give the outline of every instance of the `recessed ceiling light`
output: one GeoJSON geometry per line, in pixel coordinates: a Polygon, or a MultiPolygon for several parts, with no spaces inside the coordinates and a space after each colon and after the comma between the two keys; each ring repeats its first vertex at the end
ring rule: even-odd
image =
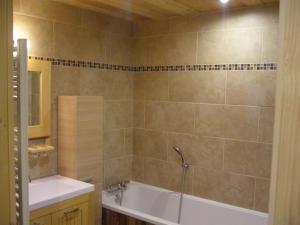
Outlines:
{"type": "Polygon", "coordinates": [[[229,2],[229,0],[220,0],[221,3],[225,4],[229,2]]]}

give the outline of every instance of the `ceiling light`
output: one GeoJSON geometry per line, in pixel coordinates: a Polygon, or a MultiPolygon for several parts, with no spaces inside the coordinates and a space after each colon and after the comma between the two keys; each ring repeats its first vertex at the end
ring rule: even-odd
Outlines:
{"type": "Polygon", "coordinates": [[[220,0],[221,3],[225,4],[229,2],[229,0],[220,0]]]}

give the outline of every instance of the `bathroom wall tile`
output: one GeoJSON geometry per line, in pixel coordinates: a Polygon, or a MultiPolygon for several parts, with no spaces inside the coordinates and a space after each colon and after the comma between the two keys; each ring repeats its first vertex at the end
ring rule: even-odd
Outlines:
{"type": "Polygon", "coordinates": [[[77,68],[65,67],[61,67],[53,66],[52,69],[51,85],[52,91],[51,89],[52,95],[52,103],[57,102],[57,96],[63,95],[67,96],[80,95],[80,70],[77,68]]]}
{"type": "Polygon", "coordinates": [[[157,100],[168,100],[169,96],[168,89],[169,89],[168,74],[167,72],[145,72],[143,73],[139,72],[134,75],[134,96],[136,99],[157,100]]]}
{"type": "Polygon", "coordinates": [[[195,169],[194,186],[194,194],[198,196],[214,200],[247,208],[253,208],[254,190],[254,178],[232,174],[221,171],[197,168],[195,169]]]}
{"type": "Polygon", "coordinates": [[[167,34],[169,31],[169,26],[170,28],[169,21],[167,20],[148,20],[144,21],[138,21],[134,22],[133,27],[134,38],[135,37],[145,37],[149,36],[167,34]]]}
{"type": "Polygon", "coordinates": [[[134,74],[129,72],[113,71],[103,71],[102,73],[104,85],[104,96],[105,98],[110,100],[121,99],[132,99],[133,95],[133,79],[134,74]]]}
{"type": "Polygon", "coordinates": [[[81,58],[81,51],[82,30],[79,26],[75,26],[67,25],[59,23],[55,23],[54,26],[54,42],[55,56],[59,58],[66,59],[76,59],[81,58]]]}
{"type": "Polygon", "coordinates": [[[168,35],[156,37],[149,39],[149,62],[153,65],[173,65],[192,64],[196,64],[196,55],[197,33],[183,33],[185,34],[172,35],[168,35]]]}
{"type": "Polygon", "coordinates": [[[103,145],[104,153],[104,159],[106,160],[108,159],[121,157],[127,155],[127,153],[125,147],[125,130],[123,129],[119,130],[107,131],[105,131],[103,135],[103,141],[104,147],[103,145]]]}
{"type": "Polygon", "coordinates": [[[222,169],[223,165],[223,155],[224,141],[220,139],[215,138],[203,137],[196,135],[169,133],[168,138],[168,160],[176,162],[181,163],[179,155],[174,151],[173,147],[176,146],[180,147],[184,154],[187,160],[192,166],[196,166],[206,168],[218,169],[222,169]]]}
{"type": "Polygon", "coordinates": [[[144,128],[145,126],[145,101],[134,101],[133,104],[133,126],[137,128],[144,128]]]}
{"type": "Polygon", "coordinates": [[[274,117],[275,111],[274,113],[274,108],[270,107],[263,107],[262,106],[260,115],[259,134],[259,141],[260,141],[268,143],[272,143],[273,139],[273,133],[274,121],[274,117]]]}
{"type": "Polygon", "coordinates": [[[82,13],[82,26],[91,30],[98,29],[106,32],[118,34],[126,36],[131,36],[132,32],[132,26],[130,22],[129,21],[125,21],[117,18],[102,14],[92,11],[87,10],[83,10],[82,13]]]}
{"type": "Polygon", "coordinates": [[[261,61],[264,62],[276,62],[278,61],[279,51],[278,42],[279,44],[279,30],[278,26],[273,26],[275,27],[268,27],[263,29],[262,49],[262,56],[261,61]]]}
{"type": "Polygon", "coordinates": [[[139,129],[134,129],[134,154],[136,155],[140,155],[145,157],[149,157],[166,160],[167,158],[167,133],[163,132],[147,130],[139,129]]]}
{"type": "Polygon", "coordinates": [[[41,56],[45,56],[52,57],[54,53],[53,44],[53,26],[52,22],[40,19],[24,16],[18,15],[14,15],[14,37],[19,38],[27,38],[30,46],[29,51],[29,55],[41,56]]]}
{"type": "Polygon", "coordinates": [[[210,136],[215,136],[220,137],[240,139],[249,140],[256,140],[257,136],[259,113],[259,108],[257,107],[230,106],[226,105],[213,105],[199,104],[197,108],[196,124],[196,128],[199,134],[210,136]]]}
{"type": "Polygon", "coordinates": [[[124,145],[125,151],[127,154],[128,155],[132,155],[133,153],[134,137],[133,128],[127,128],[129,129],[125,129],[124,136],[124,145]]]}
{"type": "Polygon", "coordinates": [[[161,102],[146,102],[146,128],[163,130],[167,131],[182,132],[194,132],[194,120],[196,107],[194,104],[186,103],[161,102]]]}
{"type": "Polygon", "coordinates": [[[124,128],[128,128],[132,127],[132,120],[133,108],[132,101],[129,101],[125,100],[123,101],[105,101],[104,106],[104,126],[105,130],[115,129],[124,128]]]}
{"type": "Polygon", "coordinates": [[[225,90],[226,72],[222,71],[214,71],[212,72],[179,72],[173,73],[169,75],[170,83],[170,89],[169,87],[170,95],[170,101],[196,102],[219,103],[225,103],[225,90]]]}
{"type": "Polygon", "coordinates": [[[107,61],[108,41],[108,34],[102,32],[95,29],[92,30],[84,28],[80,31],[82,32],[81,39],[81,54],[76,57],[76,59],[80,59],[88,61],[99,62],[105,62],[107,61]]]}
{"type": "Polygon", "coordinates": [[[90,96],[104,96],[105,86],[103,71],[98,70],[93,68],[85,68],[83,69],[78,69],[80,72],[80,93],[81,95],[90,96]]]}
{"type": "MultiPolygon", "coordinates": [[[[182,168],[179,164],[164,161],[150,158],[145,158],[145,160],[144,181],[149,184],[152,185],[158,186],[176,191],[180,191],[181,187],[182,168]]],[[[192,180],[193,170],[191,167],[191,169],[187,171],[186,178],[186,185],[184,188],[184,192],[187,193],[191,193],[192,189],[192,180]]]]}
{"type": "Polygon", "coordinates": [[[201,13],[197,15],[193,16],[185,17],[175,17],[170,19],[170,33],[178,33],[193,32],[202,31],[215,30],[224,29],[226,24],[225,23],[225,17],[220,13],[213,13],[209,12],[211,13],[201,13]]]}
{"type": "Polygon", "coordinates": [[[133,53],[133,60],[132,64],[136,66],[149,65],[151,65],[151,63],[149,59],[150,55],[150,43],[152,39],[150,38],[134,38],[132,39],[133,53]]]}
{"type": "Polygon", "coordinates": [[[228,71],[227,88],[227,103],[230,104],[244,105],[267,106],[273,106],[275,102],[276,77],[276,72],[270,71],[272,72],[264,71],[228,71]]]}
{"type": "Polygon", "coordinates": [[[233,29],[235,30],[230,30],[225,33],[225,46],[223,49],[226,53],[226,63],[259,63],[261,59],[262,38],[262,34],[261,29],[233,29]]]}
{"type": "Polygon", "coordinates": [[[200,32],[198,33],[197,46],[197,63],[200,64],[223,64],[228,62],[227,50],[224,48],[226,48],[225,43],[226,45],[226,31],[222,30],[215,30],[217,31],[200,32]]]}
{"type": "Polygon", "coordinates": [[[132,61],[131,54],[131,49],[132,45],[131,38],[123,37],[119,35],[114,34],[110,34],[108,35],[107,50],[107,62],[122,65],[130,65],[132,61]]]}
{"type": "Polygon", "coordinates": [[[126,156],[128,157],[123,157],[115,159],[107,160],[104,161],[104,186],[108,185],[109,184],[114,184],[119,182],[123,180],[131,180],[132,176],[132,156],[126,156]]]}
{"type": "Polygon", "coordinates": [[[226,24],[228,29],[242,28],[251,27],[267,27],[271,26],[278,25],[279,19],[278,8],[278,4],[267,5],[258,7],[242,9],[232,10],[227,13],[226,18],[226,24]]]}
{"type": "Polygon", "coordinates": [[[80,78],[81,82],[80,87],[82,95],[99,95],[104,96],[105,99],[110,100],[120,100],[131,99],[133,95],[133,75],[127,72],[115,71],[108,71],[102,70],[85,68],[80,70],[81,71],[80,78]]]}
{"type": "Polygon", "coordinates": [[[144,182],[144,157],[139,156],[135,155],[133,156],[132,175],[133,180],[141,182],[144,182]]]}
{"type": "Polygon", "coordinates": [[[64,23],[79,25],[81,24],[81,9],[64,4],[63,4],[48,0],[21,0],[22,4],[22,13],[29,15],[40,17],[64,23]]]}
{"type": "Polygon", "coordinates": [[[249,175],[258,177],[262,177],[269,178],[271,173],[272,148],[272,144],[264,144],[251,142],[229,141],[225,141],[224,160],[224,170],[235,173],[249,175]]]}
{"type": "Polygon", "coordinates": [[[254,206],[255,210],[256,210],[264,212],[268,212],[269,197],[270,181],[271,180],[263,179],[256,179],[255,198],[255,204],[254,206]]]}

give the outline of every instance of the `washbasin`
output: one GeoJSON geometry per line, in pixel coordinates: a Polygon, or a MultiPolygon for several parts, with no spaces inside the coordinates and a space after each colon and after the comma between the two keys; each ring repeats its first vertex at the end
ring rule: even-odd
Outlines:
{"type": "Polygon", "coordinates": [[[29,185],[29,210],[31,211],[54,204],[55,203],[62,201],[81,195],[86,194],[95,190],[94,185],[83,182],[73,179],[65,177],[58,175],[54,175],[56,176],[52,176],[32,181],[29,185]]]}

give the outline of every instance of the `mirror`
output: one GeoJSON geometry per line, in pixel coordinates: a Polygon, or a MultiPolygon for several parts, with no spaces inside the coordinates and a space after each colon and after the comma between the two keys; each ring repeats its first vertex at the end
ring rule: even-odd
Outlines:
{"type": "Polygon", "coordinates": [[[51,63],[47,61],[36,60],[30,59],[28,62],[28,131],[29,139],[44,138],[50,138],[51,132],[51,77],[51,63]]]}

